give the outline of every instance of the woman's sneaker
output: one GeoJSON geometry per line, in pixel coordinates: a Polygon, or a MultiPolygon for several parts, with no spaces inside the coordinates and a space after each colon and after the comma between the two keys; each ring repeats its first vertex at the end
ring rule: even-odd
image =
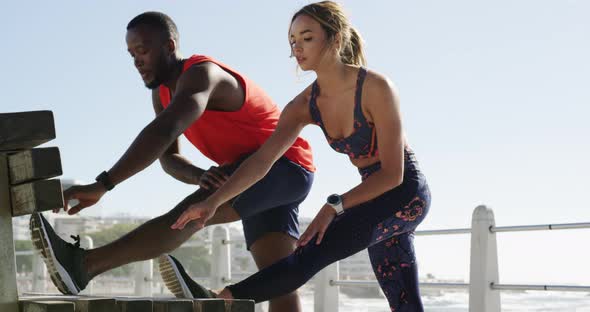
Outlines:
{"type": "Polygon", "coordinates": [[[159,268],[161,276],[168,289],[178,298],[187,298],[191,299],[204,298],[216,298],[215,294],[209,290],[201,286],[190,278],[178,260],[172,256],[167,254],[159,256],[159,268]]]}

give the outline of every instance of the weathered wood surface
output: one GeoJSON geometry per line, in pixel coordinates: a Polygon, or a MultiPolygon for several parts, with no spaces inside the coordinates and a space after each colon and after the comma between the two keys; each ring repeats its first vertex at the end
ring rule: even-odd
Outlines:
{"type": "MultiPolygon", "coordinates": [[[[193,305],[194,312],[226,312],[226,305],[224,300],[220,299],[197,299],[199,300],[194,300],[193,305]]],[[[254,311],[253,309],[252,312],[254,311]]]]}
{"type": "Polygon", "coordinates": [[[154,298],[153,305],[153,312],[193,312],[193,301],[189,299],[175,299],[177,298],[169,299],[165,299],[157,298],[159,299],[154,298]]]}
{"type": "Polygon", "coordinates": [[[12,211],[12,215],[17,216],[35,213],[64,207],[63,195],[60,180],[56,179],[51,180],[42,180],[11,187],[12,211]]]}
{"type": "Polygon", "coordinates": [[[117,312],[149,312],[153,311],[153,302],[151,299],[143,298],[115,298],[116,300],[117,312]]]}
{"type": "Polygon", "coordinates": [[[255,301],[249,300],[235,299],[233,300],[225,300],[225,302],[226,312],[254,312],[255,307],[254,302],[255,301]]]}
{"type": "Polygon", "coordinates": [[[14,185],[37,180],[47,179],[59,176],[62,174],[62,169],[59,149],[56,147],[51,147],[49,148],[38,148],[17,153],[10,155],[8,159],[10,175],[10,183],[14,185]]]}
{"type": "Polygon", "coordinates": [[[75,312],[114,312],[116,309],[116,300],[112,298],[92,298],[82,297],[84,298],[79,298],[73,301],[75,305],[75,312]]]}
{"type": "Polygon", "coordinates": [[[28,295],[20,298],[21,306],[22,307],[24,302],[33,301],[44,301],[42,302],[61,301],[70,302],[74,304],[75,312],[116,312],[116,300],[113,298],[100,297],[82,296],[49,295],[43,296],[32,296],[28,295]]]}
{"type": "Polygon", "coordinates": [[[55,139],[55,130],[53,113],[50,111],[31,111],[33,112],[7,113],[0,114],[0,151],[23,149],[29,149],[49,141],[55,139]]]}
{"type": "Polygon", "coordinates": [[[74,307],[75,307],[73,302],[61,301],[23,301],[20,305],[21,312],[75,312],[74,307]]]}
{"type": "Polygon", "coordinates": [[[8,168],[7,156],[0,152],[0,311],[15,312],[18,310],[18,299],[16,277],[12,221],[12,217],[8,168]]]}
{"type": "MultiPolygon", "coordinates": [[[[254,302],[250,300],[197,299],[185,299],[154,297],[117,297],[111,298],[105,297],[83,296],[49,295],[47,296],[27,296],[20,298],[21,312],[31,312],[22,310],[24,306],[25,302],[40,302],[44,303],[51,302],[66,302],[73,303],[74,310],[68,310],[66,311],[85,312],[255,312],[254,302]]],[[[55,310],[60,312],[63,310],[55,310]]]]}

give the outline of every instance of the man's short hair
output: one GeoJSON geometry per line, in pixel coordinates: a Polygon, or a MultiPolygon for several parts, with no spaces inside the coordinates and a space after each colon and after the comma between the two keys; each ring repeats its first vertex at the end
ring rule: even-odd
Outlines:
{"type": "Polygon", "coordinates": [[[167,39],[173,39],[178,46],[179,42],[179,36],[176,24],[174,22],[169,16],[161,12],[149,11],[150,12],[145,12],[137,16],[130,21],[127,26],[127,30],[132,29],[141,25],[146,25],[153,28],[158,31],[161,31],[163,36],[167,39]]]}

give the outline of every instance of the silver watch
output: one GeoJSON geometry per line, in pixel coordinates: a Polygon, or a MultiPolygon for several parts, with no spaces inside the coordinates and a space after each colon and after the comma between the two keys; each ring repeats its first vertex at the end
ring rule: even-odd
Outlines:
{"type": "Polygon", "coordinates": [[[342,214],[344,211],[343,207],[342,198],[340,195],[336,194],[331,194],[333,195],[328,196],[327,200],[327,204],[331,206],[336,210],[336,214],[337,216],[342,214]]]}

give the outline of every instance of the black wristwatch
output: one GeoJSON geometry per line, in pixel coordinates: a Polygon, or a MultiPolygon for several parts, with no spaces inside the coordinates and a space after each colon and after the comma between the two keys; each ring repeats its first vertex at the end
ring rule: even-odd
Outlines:
{"type": "Polygon", "coordinates": [[[104,171],[98,175],[95,180],[103,185],[108,192],[114,188],[114,184],[111,181],[108,173],[106,172],[108,171],[104,171]]]}
{"type": "Polygon", "coordinates": [[[337,216],[342,214],[344,211],[342,202],[342,198],[340,195],[336,194],[331,194],[327,199],[327,204],[331,206],[336,210],[336,214],[337,216]]]}

